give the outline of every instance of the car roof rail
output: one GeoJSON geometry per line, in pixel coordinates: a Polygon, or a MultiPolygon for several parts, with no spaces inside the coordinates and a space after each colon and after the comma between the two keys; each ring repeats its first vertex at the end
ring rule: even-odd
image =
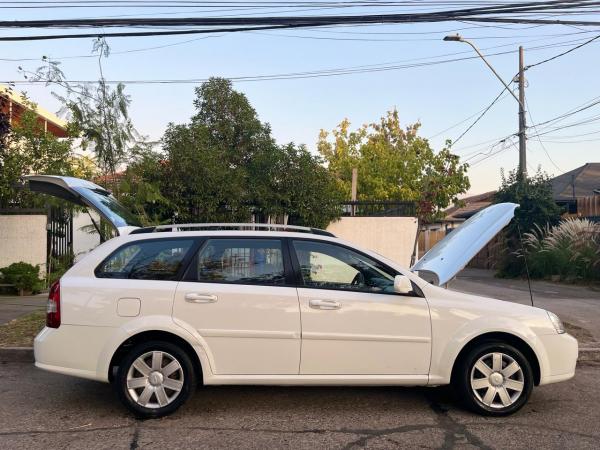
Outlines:
{"type": "Polygon", "coordinates": [[[280,231],[301,232],[332,237],[336,237],[335,235],[325,230],[309,227],[292,225],[278,224],[252,223],[186,223],[184,224],[173,224],[145,227],[134,230],[129,234],[135,234],[161,232],[209,230],[223,230],[228,229],[250,231],[256,230],[273,231],[280,231]]]}

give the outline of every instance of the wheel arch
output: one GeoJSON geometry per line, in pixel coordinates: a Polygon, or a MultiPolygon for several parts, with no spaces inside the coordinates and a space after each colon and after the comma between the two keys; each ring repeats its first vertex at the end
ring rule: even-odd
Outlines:
{"type": "Polygon", "coordinates": [[[498,342],[510,344],[522,352],[530,363],[533,371],[534,381],[535,386],[539,385],[541,378],[541,369],[540,362],[533,348],[525,341],[516,335],[505,332],[488,332],[475,337],[465,344],[458,354],[454,361],[451,374],[451,380],[455,379],[457,369],[464,357],[476,346],[485,342],[498,342]]]}
{"type": "Polygon", "coordinates": [[[169,342],[178,346],[188,354],[193,364],[198,380],[202,383],[203,377],[203,371],[201,362],[199,356],[190,343],[181,337],[171,332],[159,330],[148,330],[136,334],[129,337],[118,346],[111,358],[108,369],[108,379],[110,383],[114,380],[116,369],[123,358],[131,348],[140,343],[152,340],[157,340],[169,342]]]}

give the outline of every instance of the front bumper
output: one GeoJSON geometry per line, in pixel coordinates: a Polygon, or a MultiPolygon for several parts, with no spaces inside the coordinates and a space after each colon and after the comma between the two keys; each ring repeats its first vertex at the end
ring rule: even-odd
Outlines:
{"type": "Polygon", "coordinates": [[[575,368],[578,356],[578,341],[573,337],[567,333],[556,334],[540,336],[538,337],[545,350],[545,360],[542,369],[540,385],[548,384],[567,380],[573,377],[575,373],[575,368]]]}

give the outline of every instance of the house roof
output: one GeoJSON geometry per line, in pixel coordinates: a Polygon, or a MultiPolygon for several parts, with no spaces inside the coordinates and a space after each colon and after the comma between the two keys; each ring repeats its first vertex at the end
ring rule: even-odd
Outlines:
{"type": "Polygon", "coordinates": [[[453,221],[466,219],[488,206],[492,204],[494,195],[497,191],[489,191],[484,193],[464,198],[460,201],[465,205],[460,207],[454,206],[447,209],[446,211],[445,221],[453,221]]]}
{"type": "Polygon", "coordinates": [[[551,179],[553,194],[555,201],[573,200],[574,197],[581,197],[594,195],[594,190],[600,189],[600,163],[587,163],[582,166],[551,179]]]}
{"type": "MultiPolygon", "coordinates": [[[[35,112],[39,118],[51,125],[55,134],[60,137],[66,136],[67,122],[36,104],[35,107],[35,112]]],[[[0,96],[8,98],[10,102],[17,104],[21,107],[29,109],[31,101],[27,99],[24,95],[15,91],[8,86],[0,84],[0,96]]]]}

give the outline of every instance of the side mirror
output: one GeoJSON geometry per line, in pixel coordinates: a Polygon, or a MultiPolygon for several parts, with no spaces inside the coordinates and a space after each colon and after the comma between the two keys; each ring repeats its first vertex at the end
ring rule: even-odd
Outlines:
{"type": "Polygon", "coordinates": [[[413,291],[412,284],[408,277],[401,275],[396,275],[394,281],[394,291],[399,294],[407,294],[413,291]]]}

